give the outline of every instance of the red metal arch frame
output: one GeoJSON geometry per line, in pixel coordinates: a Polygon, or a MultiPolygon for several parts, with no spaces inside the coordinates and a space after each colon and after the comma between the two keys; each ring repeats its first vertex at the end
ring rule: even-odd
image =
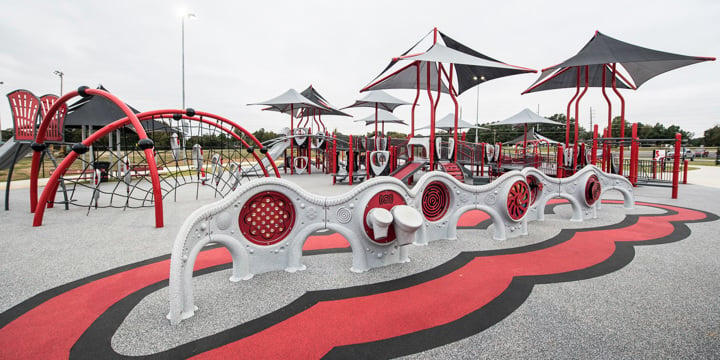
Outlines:
{"type": "MultiPolygon", "coordinates": [[[[153,117],[172,118],[172,114],[183,114],[182,118],[188,120],[199,121],[206,124],[214,126],[227,133],[247,147],[251,147],[245,140],[231,130],[204,118],[207,117],[229,125],[239,130],[245,135],[249,137],[258,147],[263,148],[261,142],[247,130],[238,124],[230,120],[214,114],[199,111],[195,111],[195,116],[186,116],[186,111],[180,110],[158,110],[138,114],[143,121],[153,117]]],[[[275,176],[279,178],[280,174],[276,165],[269,153],[263,154],[267,157],[273,169],[275,176]]],[[[260,165],[266,177],[270,176],[268,171],[262,163],[261,159],[255,152],[251,152],[260,165]]]]}
{"type": "MultiPolygon", "coordinates": [[[[67,93],[57,100],[45,114],[37,132],[35,144],[44,144],[46,132],[56,113],[68,100],[79,95],[84,96],[95,95],[104,97],[117,105],[125,114],[127,118],[116,121],[106,126],[82,141],[82,144],[86,146],[92,143],[108,132],[114,130],[128,122],[132,124],[141,142],[146,139],[151,142],[138,118],[125,103],[115,96],[105,91],[85,87],[67,93]]],[[[73,150],[63,160],[57,169],[52,174],[48,183],[39,199],[37,195],[38,181],[40,166],[41,152],[35,150],[33,154],[31,171],[30,192],[31,211],[35,213],[33,226],[40,226],[47,202],[51,195],[57,191],[58,181],[79,154],[73,150]]],[[[153,146],[144,150],[150,172],[151,181],[153,189],[156,227],[163,227],[163,204],[159,176],[153,154],[153,146]]]]}
{"type": "MultiPolygon", "coordinates": [[[[41,196],[37,200],[37,177],[39,173],[39,158],[37,162],[37,172],[35,162],[35,153],[33,157],[33,167],[31,171],[31,208],[35,212],[33,226],[41,226],[45,207],[36,207],[38,203],[45,204],[52,195],[57,191],[58,181],[79,154],[73,151],[65,157],[51,177],[41,196]]],[[[157,116],[161,117],[187,113],[182,110],[155,110],[123,118],[105,126],[82,141],[83,145],[88,146],[102,137],[115,130],[130,123],[132,124],[141,139],[148,137],[143,128],[140,124],[141,133],[133,121],[133,117],[139,125],[139,119],[147,120],[157,116]]],[[[151,148],[144,150],[150,171],[155,201],[156,227],[163,227],[162,199],[159,183],[159,176],[151,148]]],[[[252,134],[237,124],[229,120],[213,114],[202,112],[194,112],[199,117],[183,116],[185,119],[202,122],[217,127],[226,132],[247,146],[251,147],[241,137],[230,129],[202,117],[208,117],[233,126],[251,138],[257,144],[261,144],[252,134]]],[[[252,153],[262,168],[265,176],[270,176],[258,155],[253,151],[252,153]]],[[[271,156],[266,153],[267,158],[272,165],[276,176],[280,177],[279,172],[271,156]]],[[[53,112],[57,110],[54,104],[47,115],[52,116],[53,112]]],[[[66,101],[73,96],[70,92],[68,99],[61,98],[56,104],[60,103],[60,100],[66,101]]],[[[44,118],[40,130],[41,132],[46,119],[44,118]]],[[[38,144],[44,139],[38,137],[38,144]]]]}

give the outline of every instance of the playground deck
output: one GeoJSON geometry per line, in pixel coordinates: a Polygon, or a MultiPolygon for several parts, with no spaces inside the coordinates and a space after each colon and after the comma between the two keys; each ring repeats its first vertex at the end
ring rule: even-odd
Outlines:
{"type": "MultiPolygon", "coordinates": [[[[716,245],[720,190],[720,168],[712,167],[691,175],[687,185],[681,185],[679,199],[671,200],[668,188],[642,187],[635,188],[636,208],[627,210],[605,198],[597,220],[569,222],[570,207],[562,202],[551,207],[545,222],[530,222],[530,235],[502,242],[492,241],[486,215],[475,211],[462,217],[457,241],[440,241],[410,249],[410,263],[393,265],[359,274],[350,272],[350,255],[342,238],[329,232],[317,234],[307,242],[303,260],[308,269],[297,273],[271,272],[240,283],[230,283],[229,255],[223,249],[209,249],[202,254],[194,285],[199,309],[195,316],[174,327],[166,320],[168,256],[180,224],[197,207],[217,200],[209,191],[196,200],[194,189],[180,187],[177,201],[166,201],[165,228],[154,228],[151,209],[101,209],[86,214],[86,208],[48,210],[43,227],[31,227],[27,189],[20,183],[12,185],[11,211],[3,213],[0,311],[0,358],[101,358],[145,355],[158,358],[186,358],[200,353],[207,358],[394,358],[398,357],[451,359],[466,358],[715,358],[720,351],[720,305],[715,301],[720,290],[720,247],[716,245]],[[565,246],[577,236],[594,245],[577,252],[565,246]]],[[[305,175],[283,176],[322,196],[344,193],[349,187],[331,186],[330,175],[305,175]]]]}

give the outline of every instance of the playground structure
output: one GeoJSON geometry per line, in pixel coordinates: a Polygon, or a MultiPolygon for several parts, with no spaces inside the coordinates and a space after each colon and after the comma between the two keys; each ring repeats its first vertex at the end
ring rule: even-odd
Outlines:
{"type": "MultiPolygon", "coordinates": [[[[41,224],[45,209],[59,203],[66,205],[79,204],[88,208],[155,206],[155,226],[162,227],[162,199],[180,186],[189,184],[208,185],[221,197],[238,188],[244,178],[281,175],[274,161],[283,156],[283,170],[292,174],[311,173],[314,166],[333,177],[333,182],[355,182],[388,175],[410,185],[425,173],[441,169],[461,182],[477,185],[491,183],[506,173],[525,168],[534,168],[548,176],[563,178],[573,175],[587,165],[599,165],[604,171],[626,176],[632,185],[647,184],[672,187],[672,197],[676,198],[681,169],[680,158],[681,138],[674,139],[675,154],[657,155],[650,161],[639,159],[640,140],[635,126],[631,137],[613,137],[609,126],[600,137],[596,124],[592,139],[584,143],[579,139],[576,120],[574,141],[570,142],[570,125],[566,125],[566,144],[557,144],[524,138],[511,149],[502,144],[472,143],[458,133],[457,95],[489,79],[534,71],[490,60],[434,29],[432,46],[423,53],[395,58],[391,65],[401,60],[411,60],[410,64],[372,83],[360,91],[411,87],[416,90],[416,99],[412,106],[411,133],[407,139],[383,138],[377,131],[379,100],[359,102],[351,106],[375,106],[376,130],[374,139],[348,137],[346,141],[329,134],[321,118],[321,114],[348,115],[334,108],[311,86],[300,94],[291,89],[278,97],[259,103],[270,107],[266,109],[291,114],[290,132],[266,145],[236,123],[218,116],[193,110],[159,110],[135,114],[123,103],[107,92],[84,87],[60,97],[47,95],[39,99],[27,91],[19,90],[8,95],[13,111],[16,135],[4,149],[1,163],[11,162],[7,190],[12,177],[12,168],[24,151],[34,150],[30,178],[30,205],[36,227],[41,224]],[[77,95],[86,97],[100,96],[113,102],[127,116],[109,124],[72,146],[72,150],[59,165],[47,145],[63,142],[63,120],[68,112],[67,101],[77,95]],[[187,123],[200,123],[198,134],[202,138],[204,124],[211,134],[219,134],[237,143],[228,149],[205,156],[202,145],[194,144],[189,158],[185,147],[187,123]],[[435,114],[441,93],[448,93],[455,106],[453,133],[450,137],[435,136],[435,114]],[[422,86],[426,88],[430,104],[430,137],[414,136],[414,115],[422,86]],[[158,122],[171,132],[168,152],[158,148],[147,133],[158,122]],[[46,156],[52,161],[54,169],[42,194],[38,198],[38,179],[42,160],[46,156]],[[139,138],[131,153],[127,144],[121,147],[119,129],[131,126],[139,138]],[[78,201],[74,196],[79,185],[92,188],[90,199],[78,201]],[[108,148],[98,151],[96,141],[108,135],[108,148]],[[80,169],[70,167],[79,156],[84,164],[80,169]],[[58,187],[62,188],[63,200],[55,202],[58,187]],[[117,130],[116,143],[112,144],[112,133],[117,130]],[[629,145],[630,160],[623,155],[629,145]],[[109,203],[101,204],[100,197],[110,199],[109,203]],[[112,181],[112,190],[102,183],[112,181]],[[252,158],[241,154],[243,147],[252,158]],[[109,161],[100,161],[106,152],[109,161]],[[294,117],[300,118],[296,128],[294,117]],[[438,43],[438,34],[445,44],[438,43]],[[447,70],[442,61],[450,63],[447,70]]],[[[577,119],[580,100],[590,86],[601,86],[608,105],[608,120],[612,110],[605,91],[608,75],[613,90],[621,100],[621,118],[624,127],[624,102],[617,88],[635,88],[652,76],[633,82],[619,73],[616,64],[599,66],[581,65],[568,62],[553,74],[546,68],[540,79],[527,92],[567,86],[569,70],[575,70],[576,94],[568,105],[567,120],[574,101],[577,119]],[[581,80],[584,76],[585,82],[581,92],[581,80]]],[[[654,52],[657,61],[681,61],[683,66],[713,59],[654,52]]],[[[622,47],[616,40],[597,33],[594,40],[622,47]]],[[[383,104],[397,106],[407,104],[398,99],[384,97],[383,104]]]]}
{"type": "Polygon", "coordinates": [[[225,247],[231,254],[233,266],[231,281],[249,280],[256,274],[282,270],[293,273],[305,269],[302,260],[303,244],[312,233],[324,229],[335,231],[347,239],[352,251],[352,272],[363,272],[373,268],[410,261],[406,247],[411,244],[428,246],[432,241],[457,239],[457,222],[463,213],[475,209],[485,211],[493,221],[492,239],[501,240],[527,235],[529,221],[542,221],[545,206],[551,198],[568,199],[573,209],[572,221],[594,218],[602,196],[613,189],[622,193],[625,208],[632,208],[634,204],[632,185],[624,177],[603,172],[593,166],[588,166],[568,178],[560,179],[551,178],[534,169],[508,172],[490,184],[475,186],[462,183],[446,173],[432,172],[425,174],[411,190],[402,181],[389,177],[380,177],[359,185],[346,194],[329,197],[315,195],[286,180],[270,178],[253,181],[223,199],[198,209],[187,218],[176,237],[171,256],[170,275],[170,307],[168,318],[173,325],[192,316],[197,309],[194,303],[192,278],[195,261],[205,245],[215,243],[225,247]]]}
{"type": "Polygon", "coordinates": [[[53,208],[58,187],[65,200],[60,201],[67,209],[69,205],[85,206],[89,209],[101,207],[128,207],[155,206],[155,223],[158,228],[163,226],[162,200],[182,185],[195,184],[197,188],[211,188],[217,196],[224,196],[247,179],[264,176],[281,176],[273,158],[254,136],[235,122],[213,114],[192,110],[157,110],[135,114],[115,96],[104,91],[82,87],[61,97],[45,96],[40,100],[27,90],[18,90],[8,95],[15,120],[15,136],[6,145],[15,150],[10,167],[7,190],[12,177],[12,169],[23,151],[34,150],[30,178],[30,208],[34,213],[33,226],[41,226],[45,208],[53,208]],[[48,144],[62,144],[63,124],[67,108],[66,102],[79,94],[83,97],[100,96],[108,99],[122,109],[127,116],[103,127],[78,143],[72,145],[72,149],[58,165],[48,148],[48,144]],[[194,144],[191,149],[184,149],[179,137],[186,138],[200,137],[220,133],[230,145],[224,149],[215,149],[214,153],[204,154],[201,144],[194,144]],[[160,120],[171,122],[162,131],[173,130],[167,137],[168,147],[159,149],[147,134],[144,126],[152,127],[156,124],[166,124],[160,120]],[[52,172],[46,186],[38,198],[38,180],[45,155],[53,161],[52,172]],[[131,126],[139,139],[135,144],[121,144],[120,130],[131,126]],[[116,142],[103,149],[97,140],[117,132],[116,142]],[[88,187],[93,190],[89,199],[82,199],[77,187],[88,187]],[[76,159],[80,159],[81,165],[72,166],[76,159]],[[107,155],[108,161],[100,161],[107,155]]]}

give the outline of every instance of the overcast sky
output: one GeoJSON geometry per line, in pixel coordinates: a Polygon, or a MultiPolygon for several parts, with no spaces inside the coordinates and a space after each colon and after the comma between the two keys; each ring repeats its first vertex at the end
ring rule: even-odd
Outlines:
{"type": "MultiPolygon", "coordinates": [[[[39,95],[60,92],[60,78],[52,73],[57,70],[64,72],[64,91],[101,84],[129,104],[142,111],[181,107],[181,7],[190,10],[198,18],[185,21],[186,106],[228,117],[253,132],[261,127],[276,132],[289,125],[289,116],[246,105],[269,99],[291,88],[301,91],[311,84],[334,106],[345,107],[364,95],[358,91],[378,75],[392,58],[403,53],[434,27],[479,52],[508,63],[540,70],[558,63],[576,54],[592,37],[596,30],[623,41],[653,49],[687,55],[716,57],[720,55],[720,3],[716,0],[591,1],[386,1],[367,0],[359,1],[165,1],[18,1],[0,0],[0,81],[2,94],[21,88],[39,95]]],[[[713,61],[684,67],[651,79],[636,91],[622,91],[626,101],[626,119],[631,122],[677,124],[699,137],[707,129],[720,123],[720,63],[713,61]]],[[[520,95],[540,74],[525,74],[496,79],[464,93],[459,97],[464,120],[481,123],[501,120],[527,108],[546,116],[563,112],[575,90],[556,90],[520,95]]],[[[607,107],[599,89],[590,89],[581,103],[580,123],[589,128],[591,108],[595,124],[607,122],[607,107]]],[[[326,126],[347,133],[360,133],[371,129],[344,117],[325,117],[326,126]]],[[[422,110],[418,110],[418,127],[430,123],[426,96],[421,99],[422,110]]],[[[0,105],[2,128],[11,127],[11,114],[6,99],[0,105]]],[[[389,92],[407,101],[414,100],[414,91],[400,90],[389,92]]],[[[347,109],[357,119],[372,113],[369,108],[347,109]]],[[[438,116],[448,114],[452,103],[444,96],[438,116]]],[[[409,121],[410,107],[399,107],[394,114],[409,121]]],[[[408,131],[399,125],[388,125],[387,130],[408,131]]],[[[619,102],[615,101],[613,116],[619,116],[619,102]]]]}

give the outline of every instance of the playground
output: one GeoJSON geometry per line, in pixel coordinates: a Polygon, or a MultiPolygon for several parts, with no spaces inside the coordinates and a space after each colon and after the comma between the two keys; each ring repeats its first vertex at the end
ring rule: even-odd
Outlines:
{"type": "Polygon", "coordinates": [[[394,57],[386,70],[360,91],[366,96],[342,109],[336,108],[312,86],[249,104],[288,118],[288,127],[276,138],[262,142],[239,121],[196,109],[135,110],[107,90],[82,87],[56,97],[19,89],[9,93],[15,134],[0,150],[0,163],[9,171],[4,185],[2,287],[0,302],[0,358],[501,358],[645,358],[714,357],[720,352],[718,250],[715,231],[720,210],[720,168],[709,165],[690,171],[680,134],[670,139],[641,139],[635,123],[625,134],[625,104],[619,89],[636,89],[653,76],[677,67],[715,59],[659,52],[625,43],[597,32],[577,57],[587,60],[601,57],[596,46],[610,46],[615,57],[584,64],[573,58],[545,70],[527,92],[566,87],[577,89],[568,103],[565,125],[543,118],[527,109],[489,126],[523,126],[523,136],[509,143],[472,141],[461,118],[456,96],[488,80],[536,71],[496,61],[433,29],[430,48],[394,57]],[[608,103],[608,127],[596,125],[584,139],[578,133],[579,103],[590,87],[616,95],[620,110],[608,103]],[[374,127],[373,136],[332,134],[326,116],[346,116],[352,107],[374,108],[374,116],[361,120],[374,127]],[[535,124],[564,126],[565,142],[553,141],[527,128],[535,124]],[[117,112],[96,124],[81,115],[91,107],[109,106],[117,112]],[[409,122],[410,135],[402,139],[386,135],[384,124],[409,122]],[[384,92],[391,89],[415,89],[414,102],[400,100],[384,92]],[[441,100],[454,103],[455,112],[439,118],[436,104],[441,100]],[[398,105],[412,107],[411,119],[396,119],[391,114],[398,105]],[[622,123],[616,134],[611,126],[612,112],[619,112],[622,123]],[[82,134],[78,142],[64,138],[72,126],[82,134]],[[15,165],[29,178],[12,181],[15,165]],[[655,75],[636,70],[651,61],[655,75]],[[415,134],[428,121],[429,136],[415,134]],[[430,103],[416,109],[421,95],[430,103]]]}

